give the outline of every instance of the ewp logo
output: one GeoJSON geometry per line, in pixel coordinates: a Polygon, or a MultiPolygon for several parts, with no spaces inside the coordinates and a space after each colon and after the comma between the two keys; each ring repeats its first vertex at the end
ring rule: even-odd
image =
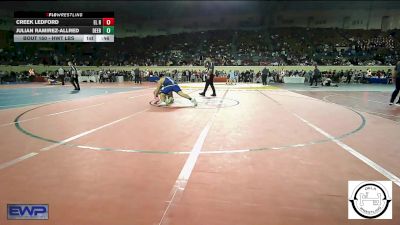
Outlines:
{"type": "Polygon", "coordinates": [[[48,218],[48,205],[46,204],[8,204],[7,207],[7,216],[8,220],[47,220],[48,218]]]}

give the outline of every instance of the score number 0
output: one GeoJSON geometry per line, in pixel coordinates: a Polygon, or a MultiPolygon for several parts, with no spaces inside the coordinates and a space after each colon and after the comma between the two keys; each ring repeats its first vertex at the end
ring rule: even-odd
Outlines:
{"type": "Polygon", "coordinates": [[[115,24],[114,18],[103,18],[102,23],[103,21],[103,34],[114,34],[114,22],[115,24]]]}
{"type": "Polygon", "coordinates": [[[103,18],[103,22],[102,20],[103,24],[103,26],[114,26],[114,21],[115,23],[114,18],[103,18]]]}

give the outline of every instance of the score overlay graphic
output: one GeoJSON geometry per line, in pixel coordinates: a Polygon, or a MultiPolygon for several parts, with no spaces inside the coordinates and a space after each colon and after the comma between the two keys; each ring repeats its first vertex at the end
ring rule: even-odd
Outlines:
{"type": "Polygon", "coordinates": [[[14,42],[114,42],[114,29],[115,23],[114,12],[28,12],[18,11],[14,13],[14,42]]]}

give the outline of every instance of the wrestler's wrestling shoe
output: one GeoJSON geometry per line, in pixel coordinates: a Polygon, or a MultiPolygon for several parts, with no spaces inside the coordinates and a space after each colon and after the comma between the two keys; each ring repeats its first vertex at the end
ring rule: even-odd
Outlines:
{"type": "Polygon", "coordinates": [[[157,105],[160,106],[166,106],[168,105],[164,102],[161,102],[157,105]]]}
{"type": "Polygon", "coordinates": [[[174,102],[174,98],[170,97],[168,99],[167,97],[165,101],[166,105],[170,105],[174,102]]]}
{"type": "Polygon", "coordinates": [[[197,107],[197,102],[195,98],[192,98],[191,101],[195,107],[196,105],[197,107]]]}

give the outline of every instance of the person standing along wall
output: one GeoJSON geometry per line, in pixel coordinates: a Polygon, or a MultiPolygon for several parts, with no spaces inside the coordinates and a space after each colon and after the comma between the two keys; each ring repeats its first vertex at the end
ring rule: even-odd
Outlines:
{"type": "Polygon", "coordinates": [[[347,72],[347,77],[346,82],[348,85],[351,81],[351,77],[352,79],[353,74],[352,70],[348,71],[347,72]]]}
{"type": "Polygon", "coordinates": [[[134,71],[134,81],[135,83],[139,83],[140,75],[139,67],[138,69],[137,67],[134,71]]]}
{"type": "Polygon", "coordinates": [[[64,70],[61,66],[58,70],[58,76],[60,79],[63,86],[65,83],[65,77],[64,70]]]}
{"type": "Polygon", "coordinates": [[[320,79],[321,75],[321,73],[316,64],[315,67],[315,68],[312,75],[310,86],[312,86],[315,80],[315,86],[319,85],[318,84],[318,79],[320,79]]]}
{"type": "Polygon", "coordinates": [[[262,83],[263,85],[267,85],[267,81],[269,73],[269,71],[265,66],[264,69],[262,71],[262,83]]]}

